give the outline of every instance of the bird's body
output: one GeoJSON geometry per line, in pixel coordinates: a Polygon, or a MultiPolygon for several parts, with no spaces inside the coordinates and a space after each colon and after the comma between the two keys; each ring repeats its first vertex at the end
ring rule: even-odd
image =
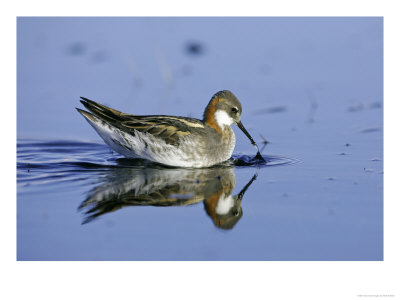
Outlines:
{"type": "Polygon", "coordinates": [[[205,109],[203,121],[193,118],[157,115],[147,116],[126,114],[83,97],[81,101],[90,112],[77,109],[93,127],[111,149],[129,158],[142,158],[166,165],[184,167],[208,167],[226,161],[231,157],[235,144],[235,136],[230,124],[237,124],[251,140],[255,144],[241,123],[240,118],[242,109],[239,100],[229,91],[221,91],[214,95],[205,109]]]}

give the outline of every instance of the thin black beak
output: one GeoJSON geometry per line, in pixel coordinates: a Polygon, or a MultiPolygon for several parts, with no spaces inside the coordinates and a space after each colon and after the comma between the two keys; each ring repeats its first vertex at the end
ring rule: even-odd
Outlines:
{"type": "Polygon", "coordinates": [[[242,188],[242,189],[237,196],[237,198],[241,201],[246,191],[253,182],[257,178],[258,174],[257,172],[246,185],[246,186],[242,188]]]}
{"type": "Polygon", "coordinates": [[[237,124],[237,125],[249,139],[251,141],[252,145],[254,145],[256,148],[259,153],[259,149],[257,145],[251,136],[248,132],[243,125],[241,121],[240,120],[237,124]]]}
{"type": "Polygon", "coordinates": [[[255,157],[260,160],[265,161],[263,157],[261,155],[258,146],[251,136],[248,132],[243,125],[241,121],[240,120],[237,124],[237,125],[249,139],[254,146],[256,147],[257,151],[257,153],[255,157]]]}

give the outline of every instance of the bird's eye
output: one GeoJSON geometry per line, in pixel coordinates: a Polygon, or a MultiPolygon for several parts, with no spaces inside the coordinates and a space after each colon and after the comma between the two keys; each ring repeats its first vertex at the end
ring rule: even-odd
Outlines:
{"type": "Polygon", "coordinates": [[[236,114],[238,112],[238,108],[234,107],[233,108],[232,106],[231,111],[236,114]]]}

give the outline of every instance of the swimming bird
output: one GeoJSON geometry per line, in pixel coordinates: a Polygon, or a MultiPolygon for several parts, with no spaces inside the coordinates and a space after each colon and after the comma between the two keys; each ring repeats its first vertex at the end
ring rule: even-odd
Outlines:
{"type": "Polygon", "coordinates": [[[186,117],[159,115],[133,115],[121,112],[83,97],[81,102],[90,112],[76,108],[85,118],[110,148],[128,158],[142,158],[169,166],[201,168],[211,166],[228,160],[233,152],[236,140],[231,125],[237,125],[257,149],[257,157],[262,159],[257,145],[241,122],[242,106],[238,99],[231,91],[223,90],[214,94],[205,109],[202,120],[186,117]]]}

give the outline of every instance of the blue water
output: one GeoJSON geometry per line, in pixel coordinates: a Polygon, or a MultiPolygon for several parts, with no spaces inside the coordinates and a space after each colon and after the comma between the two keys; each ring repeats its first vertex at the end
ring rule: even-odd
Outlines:
{"type": "Polygon", "coordinates": [[[17,260],[383,260],[383,18],[18,18],[17,183],[17,260]],[[241,131],[234,127],[237,143],[232,161],[205,170],[168,168],[141,160],[126,159],[110,150],[76,111],[81,95],[123,111],[136,114],[169,114],[201,118],[204,107],[215,92],[223,89],[231,89],[243,104],[242,122],[262,149],[266,164],[253,164],[255,150],[241,131]],[[236,205],[225,215],[215,214],[212,198],[222,190],[232,195],[236,205]]]}

